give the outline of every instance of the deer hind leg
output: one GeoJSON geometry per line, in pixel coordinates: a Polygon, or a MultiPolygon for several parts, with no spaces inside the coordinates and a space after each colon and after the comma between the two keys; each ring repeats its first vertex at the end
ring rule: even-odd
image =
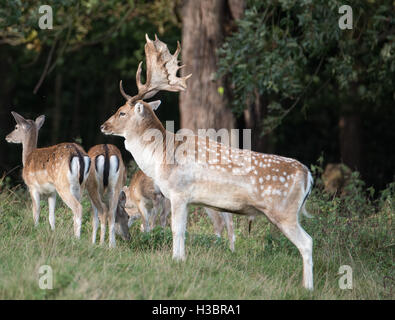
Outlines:
{"type": "Polygon", "coordinates": [[[295,224],[289,225],[287,224],[279,225],[280,229],[286,236],[298,249],[302,257],[303,261],[303,286],[309,290],[313,290],[313,261],[312,259],[313,243],[312,239],[299,224],[297,221],[295,224]]]}
{"type": "Polygon", "coordinates": [[[92,244],[95,244],[97,235],[97,232],[99,225],[98,210],[95,205],[94,205],[92,201],[91,204],[93,209],[92,220],[92,244]]]}
{"type": "Polygon", "coordinates": [[[116,212],[119,199],[119,193],[117,188],[114,192],[115,193],[111,192],[109,196],[110,200],[108,214],[109,234],[109,247],[111,248],[115,248],[116,246],[115,233],[115,224],[116,212]]]}
{"type": "Polygon", "coordinates": [[[75,237],[79,239],[80,238],[82,219],[82,206],[81,204],[75,195],[75,194],[77,190],[71,186],[69,187],[71,188],[65,188],[61,190],[58,190],[59,195],[63,201],[72,211],[74,215],[74,233],[75,237]]]}
{"type": "Polygon", "coordinates": [[[220,238],[222,233],[225,226],[225,224],[222,215],[218,211],[208,208],[204,207],[205,211],[211,220],[213,224],[214,230],[215,235],[219,238],[220,238]]]}
{"type": "Polygon", "coordinates": [[[40,193],[36,190],[29,190],[31,195],[32,203],[33,216],[34,226],[37,227],[39,222],[40,210],[40,193]]]}
{"type": "Polygon", "coordinates": [[[286,237],[298,248],[303,260],[303,286],[309,290],[313,290],[313,262],[312,258],[313,246],[313,240],[300,225],[298,221],[298,213],[300,206],[296,204],[296,205],[287,209],[283,210],[262,210],[273,224],[275,224],[286,237]]]}
{"type": "Polygon", "coordinates": [[[55,214],[56,196],[56,192],[54,192],[50,194],[48,198],[49,216],[49,222],[52,230],[55,230],[55,214]]]}
{"type": "Polygon", "coordinates": [[[187,222],[187,203],[181,200],[177,199],[171,199],[171,225],[173,237],[173,259],[178,260],[185,260],[185,234],[187,222]]]}
{"type": "MultiPolygon", "coordinates": [[[[96,241],[97,232],[99,225],[99,217],[101,223],[105,214],[105,206],[101,199],[99,192],[96,188],[88,188],[89,197],[91,201],[91,205],[93,209],[92,218],[92,243],[93,245],[96,241]]],[[[104,229],[102,224],[101,229],[102,231],[103,229],[105,234],[105,223],[104,225],[104,229]]]]}
{"type": "Polygon", "coordinates": [[[123,179],[119,177],[120,172],[119,169],[119,163],[120,161],[116,155],[111,155],[109,162],[109,192],[108,196],[109,202],[109,209],[107,212],[107,216],[109,227],[109,248],[116,248],[115,231],[115,227],[116,213],[118,205],[120,193],[123,185],[123,179]]]}

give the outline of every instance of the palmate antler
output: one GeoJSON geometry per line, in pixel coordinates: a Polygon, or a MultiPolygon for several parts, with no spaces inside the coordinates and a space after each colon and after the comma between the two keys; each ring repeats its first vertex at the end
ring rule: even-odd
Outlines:
{"type": "Polygon", "coordinates": [[[146,77],[146,83],[142,85],[141,80],[142,62],[140,62],[136,74],[136,82],[138,89],[137,95],[131,96],[124,92],[121,79],[120,84],[120,90],[122,95],[130,104],[138,100],[148,99],[152,97],[159,91],[163,90],[175,92],[186,90],[186,80],[193,74],[190,74],[184,77],[177,77],[177,71],[185,65],[179,66],[177,58],[181,50],[180,43],[177,41],[177,50],[172,56],[166,44],[159,40],[155,34],[155,41],[151,41],[146,33],[146,38],[145,51],[147,68],[146,77]]]}

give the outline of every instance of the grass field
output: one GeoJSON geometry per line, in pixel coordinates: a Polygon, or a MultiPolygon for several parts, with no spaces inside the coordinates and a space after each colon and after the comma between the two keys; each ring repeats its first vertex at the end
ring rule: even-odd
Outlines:
{"type": "Polygon", "coordinates": [[[163,230],[158,227],[150,234],[142,234],[136,224],[131,227],[132,242],[126,243],[117,237],[117,248],[90,244],[91,230],[89,201],[84,197],[84,219],[81,240],[73,239],[72,213],[58,198],[56,214],[56,229],[53,233],[49,227],[47,202],[43,200],[39,227],[34,228],[31,210],[31,202],[23,187],[4,188],[0,195],[0,299],[394,299],[394,234],[393,229],[395,189],[393,184],[373,201],[357,180],[351,187],[349,196],[342,198],[332,198],[322,193],[318,184],[308,202],[308,208],[313,218],[303,218],[301,224],[314,239],[314,292],[309,292],[302,288],[302,260],[296,248],[263,217],[256,219],[249,236],[246,217],[235,217],[236,235],[236,251],[232,254],[226,240],[218,240],[213,234],[213,228],[207,216],[190,208],[187,241],[187,260],[183,264],[171,260],[171,231],[169,227],[163,230]],[[50,265],[53,271],[53,290],[40,289],[38,283],[39,275],[38,270],[41,265],[50,265]],[[352,269],[352,289],[340,290],[338,269],[342,265],[349,265],[352,269]]]}

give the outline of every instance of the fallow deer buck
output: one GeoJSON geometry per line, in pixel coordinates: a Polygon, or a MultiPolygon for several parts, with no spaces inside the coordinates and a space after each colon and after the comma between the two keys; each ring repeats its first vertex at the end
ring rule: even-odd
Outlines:
{"type": "Polygon", "coordinates": [[[121,153],[117,147],[111,144],[101,144],[92,147],[88,152],[92,164],[87,181],[86,185],[93,209],[92,222],[92,243],[96,242],[99,219],[101,224],[100,240],[100,244],[103,244],[105,240],[106,226],[108,222],[109,228],[109,247],[116,247],[115,237],[115,233],[119,234],[124,240],[130,240],[130,234],[128,228],[128,217],[126,213],[121,207],[125,205],[126,199],[125,193],[120,199],[121,192],[123,193],[122,188],[126,181],[126,172],[121,153]]]}
{"type": "Polygon", "coordinates": [[[44,194],[48,194],[49,217],[50,229],[55,230],[55,215],[56,193],[57,192],[66,205],[73,211],[74,217],[74,234],[78,239],[80,237],[82,218],[82,208],[80,200],[90,166],[90,159],[84,150],[80,145],[73,143],[63,143],[44,148],[37,148],[38,132],[44,123],[45,117],[44,115],[38,117],[35,121],[24,118],[16,112],[11,112],[17,124],[14,130],[6,138],[7,142],[12,143],[22,143],[23,149],[22,153],[23,171],[23,178],[28,188],[32,199],[33,207],[33,219],[36,227],[39,221],[40,207],[40,196],[44,194]]]}
{"type": "MultiPolygon", "coordinates": [[[[129,211],[131,216],[133,216],[133,209],[136,208],[143,221],[141,228],[143,232],[149,232],[155,225],[156,219],[159,215],[161,227],[166,227],[167,218],[170,212],[170,201],[164,197],[159,188],[155,186],[154,181],[140,170],[138,170],[133,176],[128,187],[123,187],[127,197],[126,211],[129,211]]],[[[219,212],[209,208],[205,208],[205,211],[213,223],[215,235],[220,238],[225,227],[226,227],[231,250],[234,251],[234,245],[235,239],[232,214],[225,212],[219,212]]],[[[133,217],[131,221],[131,222],[137,218],[133,217]]]]}
{"type": "Polygon", "coordinates": [[[180,78],[176,75],[179,68],[177,58],[180,51],[180,44],[174,56],[170,54],[166,45],[157,38],[153,41],[146,36],[147,42],[145,46],[147,69],[146,84],[140,83],[141,63],[138,68],[136,78],[138,93],[134,96],[126,95],[120,81],[120,90],[127,102],[101,126],[102,132],[109,135],[117,135],[125,138],[125,147],[133,156],[137,164],[145,174],[152,178],[164,196],[171,200],[171,225],[173,236],[173,259],[185,260],[185,237],[188,204],[192,204],[210,207],[216,210],[246,215],[265,214],[270,221],[278,227],[299,250],[303,259],[303,286],[309,289],[313,289],[312,239],[302,228],[299,223],[299,213],[304,211],[305,201],[312,187],[313,181],[311,174],[305,166],[296,160],[279,156],[259,153],[227,146],[202,136],[175,134],[166,130],[153,111],[159,106],[160,101],[146,102],[142,100],[152,98],[159,90],[176,91],[185,90],[188,76],[180,78]]]}

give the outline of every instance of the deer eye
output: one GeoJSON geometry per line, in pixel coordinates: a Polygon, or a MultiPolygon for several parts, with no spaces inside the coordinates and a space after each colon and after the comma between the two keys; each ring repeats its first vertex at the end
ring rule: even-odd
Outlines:
{"type": "Polygon", "coordinates": [[[121,117],[125,116],[127,114],[124,112],[120,112],[119,115],[121,117]]]}

